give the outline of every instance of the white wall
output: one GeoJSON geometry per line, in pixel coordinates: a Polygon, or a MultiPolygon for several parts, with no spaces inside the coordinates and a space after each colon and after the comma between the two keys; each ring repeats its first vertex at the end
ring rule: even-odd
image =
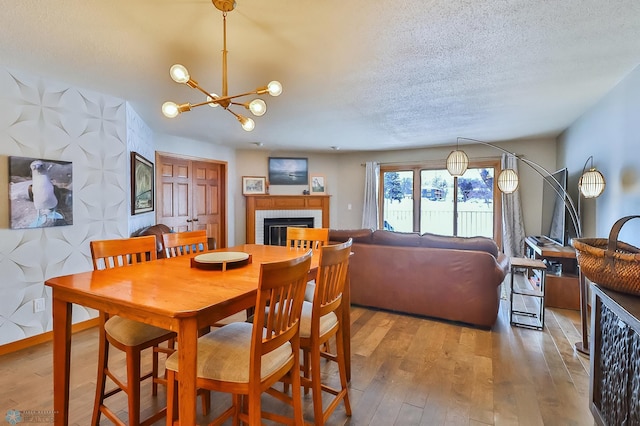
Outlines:
{"type": "MultiPolygon", "coordinates": [[[[331,197],[331,228],[360,228],[363,201],[364,161],[415,163],[424,160],[444,160],[453,147],[444,147],[389,152],[327,153],[275,152],[259,147],[249,150],[235,150],[215,143],[190,140],[154,133],[123,100],[13,70],[0,68],[0,200],[9,200],[7,156],[20,156],[73,162],[74,225],[22,230],[9,230],[9,203],[0,202],[0,319],[0,345],[51,330],[50,291],[43,284],[47,278],[91,269],[88,241],[99,238],[116,238],[128,236],[131,231],[155,222],[155,213],[130,216],[129,152],[136,151],[153,161],[154,150],[228,162],[228,244],[233,245],[245,242],[245,201],[241,191],[241,176],[267,176],[268,156],[292,156],[309,158],[309,174],[324,174],[327,178],[327,191],[331,197]],[[48,307],[44,313],[33,314],[33,298],[46,297],[48,307]]],[[[552,171],[564,165],[570,169],[570,185],[577,186],[577,177],[587,157],[594,154],[594,163],[607,177],[606,193],[598,200],[584,202],[585,236],[606,236],[612,224],[621,216],[640,213],[640,169],[637,152],[640,147],[640,69],[636,69],[588,113],[576,121],[561,137],[558,147],[553,139],[506,142],[499,145],[524,156],[552,171]]],[[[522,200],[527,234],[540,234],[540,206],[543,182],[539,175],[520,164],[522,200]]],[[[499,157],[500,152],[480,145],[461,145],[471,158],[499,157]]],[[[623,230],[621,239],[639,245],[640,225],[632,221],[623,230]]],[[[270,186],[272,194],[298,194],[308,187],[270,186]]],[[[75,306],[74,321],[85,320],[93,315],[92,311],[75,306]]]]}
{"type": "MultiPolygon", "coordinates": [[[[125,101],[27,73],[0,67],[0,201],[0,268],[0,345],[13,342],[51,330],[51,291],[43,282],[51,277],[92,270],[89,240],[127,237],[135,230],[155,223],[155,212],[131,216],[130,152],[135,151],[154,162],[156,150],[228,162],[230,195],[234,193],[238,185],[235,178],[235,150],[217,145],[163,135],[156,135],[125,101]],[[73,162],[73,225],[15,230],[9,229],[9,185],[8,156],[67,161],[73,162]],[[46,310],[40,313],[33,313],[33,299],[45,297],[46,310]]],[[[73,306],[73,321],[78,322],[94,317],[97,312],[80,306],[73,306]]],[[[234,244],[234,203],[228,203],[229,244],[234,244]]]]}
{"type": "MultiPolygon", "coordinates": [[[[129,153],[126,134],[126,105],[123,100],[73,87],[67,84],[45,79],[26,73],[0,68],[0,200],[0,299],[0,345],[42,333],[51,329],[51,290],[43,284],[48,278],[92,269],[88,242],[93,239],[126,237],[129,230],[129,180],[128,176],[129,153]],[[16,156],[72,162],[73,196],[73,225],[15,230],[9,229],[8,156],[16,156]],[[46,298],[46,311],[39,313],[33,313],[33,299],[46,298]]],[[[79,306],[74,306],[73,317],[75,322],[90,318],[96,313],[79,306]]]]}
{"type": "MultiPolygon", "coordinates": [[[[326,154],[295,152],[272,151],[257,146],[254,150],[236,150],[236,169],[235,182],[237,190],[230,193],[229,201],[234,204],[236,213],[235,222],[235,239],[238,244],[244,243],[246,239],[246,200],[242,194],[241,181],[243,176],[261,176],[268,177],[268,157],[301,157],[308,158],[308,174],[321,174],[326,176],[326,192],[331,196],[330,203],[330,227],[335,228],[339,226],[340,220],[337,207],[340,202],[340,193],[346,187],[353,184],[350,182],[342,181],[339,174],[340,156],[336,154],[326,154]]],[[[269,190],[270,194],[279,195],[301,195],[303,191],[309,189],[309,185],[296,185],[292,186],[280,185],[270,185],[269,190]]]]}
{"type": "MultiPolygon", "coordinates": [[[[126,130],[128,152],[136,152],[153,163],[155,155],[153,132],[138,115],[129,104],[127,104],[126,115],[126,130]]],[[[128,227],[128,235],[144,227],[155,224],[155,212],[149,212],[135,215],[131,215],[131,197],[129,194],[128,201],[129,216],[128,227]]],[[[131,161],[128,161],[127,176],[131,176],[131,161]]]]}
{"type": "MultiPolygon", "coordinates": [[[[588,157],[593,155],[594,164],[603,174],[607,183],[604,193],[596,200],[583,200],[583,233],[585,237],[607,238],[614,222],[625,215],[640,215],[640,67],[637,67],[599,102],[566,130],[560,138],[559,153],[560,160],[566,163],[572,173],[572,187],[577,188],[577,179],[588,157]]],[[[623,227],[619,239],[640,247],[640,219],[633,219],[623,227]]]]}
{"type": "MultiPolygon", "coordinates": [[[[367,161],[377,161],[383,163],[414,163],[422,161],[441,161],[444,167],[445,159],[453,147],[440,147],[411,150],[325,154],[310,153],[309,154],[274,152],[259,148],[237,152],[237,181],[240,182],[242,176],[267,176],[268,156],[284,156],[307,157],[309,161],[309,173],[325,174],[328,180],[327,189],[331,197],[330,227],[338,229],[361,228],[364,193],[364,169],[363,164],[367,161]]],[[[541,225],[542,178],[528,167],[521,164],[520,168],[522,200],[527,234],[539,234],[541,225]]],[[[534,140],[505,142],[498,145],[508,150],[523,155],[551,171],[556,170],[556,144],[554,139],[538,139],[534,140]]],[[[492,148],[476,144],[461,146],[471,158],[499,158],[501,152],[492,148]]],[[[270,194],[299,194],[308,187],[270,186],[270,194]]],[[[238,215],[236,234],[237,241],[245,241],[245,218],[238,215]]],[[[244,215],[246,203],[239,190],[235,197],[236,210],[244,215]]]]}

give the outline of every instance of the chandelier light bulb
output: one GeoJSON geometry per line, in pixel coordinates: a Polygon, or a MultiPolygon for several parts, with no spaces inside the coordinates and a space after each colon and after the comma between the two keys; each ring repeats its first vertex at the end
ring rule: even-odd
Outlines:
{"type": "Polygon", "coordinates": [[[243,129],[248,132],[252,131],[255,127],[255,122],[250,118],[245,117],[241,115],[238,115],[238,120],[239,120],[241,124],[243,129]]]}
{"type": "Polygon", "coordinates": [[[215,102],[210,102],[212,101],[217,98],[218,98],[218,95],[214,93],[211,93],[210,96],[207,96],[207,100],[209,103],[210,101],[209,106],[214,108],[219,106],[219,104],[215,102]]]}
{"type": "Polygon", "coordinates": [[[254,116],[261,116],[265,114],[266,112],[267,106],[265,102],[261,99],[255,99],[248,104],[248,108],[254,116]]]}
{"type": "Polygon", "coordinates": [[[170,118],[175,118],[180,112],[177,104],[173,102],[169,101],[166,102],[162,104],[162,112],[165,117],[170,118]]]}
{"type": "Polygon", "coordinates": [[[272,96],[279,96],[282,92],[283,88],[281,83],[278,81],[273,81],[269,82],[267,86],[268,93],[272,96]]]}
{"type": "Polygon", "coordinates": [[[175,82],[185,84],[190,80],[190,76],[187,68],[180,64],[174,64],[170,69],[170,76],[175,82]]]}

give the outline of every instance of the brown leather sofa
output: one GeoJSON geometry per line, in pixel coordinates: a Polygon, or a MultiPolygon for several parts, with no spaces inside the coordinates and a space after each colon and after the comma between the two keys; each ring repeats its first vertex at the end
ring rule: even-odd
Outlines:
{"type": "Polygon", "coordinates": [[[352,256],[350,262],[351,304],[366,306],[465,323],[486,328],[492,327],[497,319],[500,299],[500,286],[509,268],[509,258],[499,251],[495,242],[489,238],[479,237],[466,238],[441,236],[433,234],[402,233],[383,230],[330,230],[329,241],[338,242],[353,237],[352,256]]]}
{"type": "Polygon", "coordinates": [[[131,237],[142,236],[147,236],[152,235],[156,237],[156,241],[157,251],[158,258],[164,258],[165,254],[163,241],[162,234],[171,232],[171,229],[167,226],[163,224],[155,224],[157,225],[148,226],[140,229],[132,233],[131,237]]]}

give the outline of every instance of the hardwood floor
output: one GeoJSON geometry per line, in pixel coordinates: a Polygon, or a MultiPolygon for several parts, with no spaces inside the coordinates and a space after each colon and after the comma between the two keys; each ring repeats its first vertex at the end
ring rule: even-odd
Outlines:
{"type": "MultiPolygon", "coordinates": [[[[573,344],[579,340],[579,312],[547,308],[544,332],[509,326],[508,301],[503,299],[497,324],[490,331],[416,317],[356,307],[352,307],[352,379],[350,388],[353,416],[347,419],[342,403],[329,420],[331,425],[584,425],[595,424],[588,408],[588,359],[574,352],[573,344]]],[[[0,415],[4,416],[9,409],[44,412],[52,410],[52,343],[46,343],[0,357],[0,415]]],[[[73,339],[70,417],[72,425],[89,425],[93,402],[97,357],[97,329],[91,329],[76,334],[73,339]]],[[[142,390],[143,406],[149,410],[154,404],[164,404],[164,389],[156,400],[150,397],[150,384],[145,383],[142,390]]],[[[228,400],[226,395],[212,395],[213,412],[220,412],[228,400]]],[[[337,369],[328,363],[323,374],[331,381],[337,381],[337,369]]],[[[304,398],[305,419],[313,421],[310,395],[304,398]]],[[[126,407],[125,399],[118,396],[118,407],[124,419],[126,407]]],[[[264,397],[266,407],[281,407],[264,397]]],[[[124,360],[116,350],[113,361],[124,360]]]]}

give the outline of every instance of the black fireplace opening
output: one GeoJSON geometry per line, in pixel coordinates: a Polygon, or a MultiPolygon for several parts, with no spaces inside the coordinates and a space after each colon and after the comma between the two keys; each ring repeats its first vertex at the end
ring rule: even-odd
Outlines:
{"type": "Polygon", "coordinates": [[[297,217],[295,218],[268,218],[264,219],[264,245],[275,245],[286,246],[286,230],[288,226],[297,227],[314,228],[314,217],[297,217]]]}

